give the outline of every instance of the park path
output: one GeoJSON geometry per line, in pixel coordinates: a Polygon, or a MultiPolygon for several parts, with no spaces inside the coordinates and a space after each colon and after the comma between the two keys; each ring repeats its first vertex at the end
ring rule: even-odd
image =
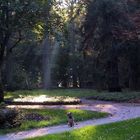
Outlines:
{"type": "MultiPolygon", "coordinates": [[[[121,121],[134,118],[140,117],[140,104],[121,103],[117,103],[101,101],[92,101],[82,99],[83,104],[81,105],[68,105],[50,106],[18,106],[20,109],[21,107],[28,108],[55,108],[68,109],[73,108],[87,110],[105,112],[107,112],[111,114],[110,116],[106,118],[96,119],[80,122],[79,121],[77,126],[76,124],[73,128],[70,128],[66,125],[61,125],[43,128],[33,129],[34,130],[25,131],[3,135],[0,136],[0,140],[20,140],[28,138],[32,138],[34,137],[41,136],[49,134],[59,133],[67,131],[72,131],[70,130],[81,128],[85,126],[92,125],[99,125],[104,124],[121,121]]],[[[15,106],[10,106],[13,107],[15,106]]]]}

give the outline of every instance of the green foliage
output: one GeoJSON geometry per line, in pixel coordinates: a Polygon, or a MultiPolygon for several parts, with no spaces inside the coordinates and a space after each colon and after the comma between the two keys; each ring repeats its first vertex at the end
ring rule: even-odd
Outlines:
{"type": "MultiPolygon", "coordinates": [[[[17,0],[13,1],[11,0],[3,1],[1,0],[0,5],[1,12],[0,13],[1,20],[0,25],[0,29],[8,36],[4,36],[8,38],[7,42],[10,38],[11,41],[9,45],[11,47],[13,43],[20,39],[21,40],[22,38],[30,40],[31,39],[31,35],[33,35],[33,29],[35,29],[36,25],[42,22],[46,19],[48,18],[48,11],[50,7],[48,5],[50,4],[46,1],[42,1],[44,0],[39,1],[37,0],[33,1],[27,0],[21,1],[23,0],[17,0]]],[[[1,36],[1,40],[3,36],[1,36]]],[[[2,41],[1,43],[3,43],[2,41]]]]}
{"type": "Polygon", "coordinates": [[[140,118],[136,118],[138,119],[129,120],[121,122],[113,123],[105,125],[95,126],[90,126],[86,127],[76,130],[70,131],[72,132],[67,132],[59,134],[49,135],[41,137],[33,138],[35,140],[129,140],[127,139],[135,140],[139,140],[140,136],[139,132],[140,128],[140,118]]]}
{"type": "Polygon", "coordinates": [[[68,77],[68,72],[69,60],[69,56],[68,52],[69,52],[68,48],[65,46],[66,47],[61,46],[59,50],[58,56],[57,56],[58,58],[56,62],[56,64],[54,68],[53,67],[52,78],[53,79],[57,81],[62,81],[63,86],[65,82],[66,83],[67,83],[68,77]]]}
{"type": "Polygon", "coordinates": [[[7,129],[19,127],[21,124],[21,118],[19,116],[21,112],[20,112],[17,110],[10,109],[4,108],[2,109],[0,109],[0,122],[1,124],[0,129],[7,129]]]}
{"type": "Polygon", "coordinates": [[[37,85],[41,75],[40,70],[38,73],[38,66],[33,69],[28,65],[33,65],[35,61],[38,63],[36,60],[38,60],[38,55],[35,53],[40,51],[42,47],[37,47],[43,39],[44,38],[44,34],[46,34],[46,30],[48,31],[49,30],[44,28],[48,25],[48,21],[46,24],[46,20],[47,22],[49,18],[49,13],[51,9],[51,5],[53,1],[47,0],[36,0],[32,1],[28,0],[21,1],[23,0],[8,0],[4,1],[0,0],[0,28],[1,32],[0,37],[0,74],[2,70],[2,79],[1,83],[4,82],[4,86],[8,89],[13,90],[21,88],[23,89],[28,88],[28,89],[32,87],[33,89],[37,85]],[[30,59],[34,57],[33,61],[30,59]],[[31,52],[35,50],[37,52],[31,52]],[[15,47],[19,47],[18,49],[15,47]],[[6,61],[3,60],[5,59],[6,61]],[[17,61],[19,62],[14,62],[17,61]]]}
{"type": "Polygon", "coordinates": [[[3,108],[5,108],[6,104],[3,102],[1,102],[0,105],[0,109],[3,108]]]}
{"type": "Polygon", "coordinates": [[[61,1],[49,0],[33,0],[35,1],[27,0],[0,0],[0,31],[1,29],[0,40],[1,49],[0,52],[0,63],[3,63],[3,56],[5,60],[2,69],[2,81],[4,84],[4,88],[8,90],[43,88],[43,78],[44,73],[42,69],[44,55],[50,52],[44,52],[42,42],[47,36],[50,42],[48,46],[53,46],[53,42],[57,42],[59,50],[56,56],[56,61],[51,70],[51,79],[53,87],[59,86],[66,87],[94,88],[100,90],[108,89],[110,82],[114,86],[118,86],[124,88],[139,89],[139,68],[140,70],[139,64],[140,60],[139,55],[140,50],[139,47],[139,41],[130,40],[122,35],[125,30],[128,31],[133,30],[134,24],[131,20],[130,16],[126,16],[132,13],[132,15],[139,11],[139,6],[138,2],[128,2],[127,4],[121,0],[104,0],[96,1],[98,0],[85,1],[81,0],[73,1],[65,1],[62,5],[61,1]],[[78,50],[85,50],[84,53],[78,50]],[[116,45],[113,45],[114,41],[116,45]],[[64,3],[64,7],[62,7],[64,3]]]}
{"type": "Polygon", "coordinates": [[[139,48],[138,47],[139,37],[134,35],[135,29],[138,30],[137,23],[139,26],[139,20],[133,20],[139,18],[138,6],[135,6],[139,3],[136,1],[129,2],[125,2],[122,0],[99,0],[101,1],[95,0],[90,0],[87,6],[87,10],[86,19],[83,25],[83,40],[84,38],[83,45],[83,49],[87,55],[93,50],[93,68],[94,66],[93,73],[93,77],[98,77],[93,80],[97,83],[96,88],[113,90],[120,91],[120,87],[135,89],[139,89],[139,71],[138,73],[139,68],[138,64],[140,60],[138,57],[139,48]],[[123,68],[129,70],[127,73],[123,68]],[[133,51],[133,56],[130,57],[130,55],[133,51]],[[122,62],[121,59],[125,59],[125,62],[122,62]],[[132,47],[129,50],[129,44],[132,47]],[[120,67],[121,64],[124,67],[120,67]]]}

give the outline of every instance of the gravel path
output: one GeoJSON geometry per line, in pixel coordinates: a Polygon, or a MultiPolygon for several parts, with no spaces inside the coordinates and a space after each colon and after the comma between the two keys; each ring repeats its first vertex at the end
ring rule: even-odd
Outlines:
{"type": "MultiPolygon", "coordinates": [[[[83,104],[81,105],[69,105],[51,106],[18,106],[20,109],[22,107],[27,108],[55,108],[68,109],[73,108],[87,110],[105,112],[107,112],[111,114],[110,116],[106,118],[90,120],[81,122],[78,122],[78,125],[77,125],[72,128],[70,128],[66,125],[62,125],[49,127],[36,129],[31,130],[27,131],[20,132],[8,134],[6,135],[0,136],[0,140],[19,140],[29,138],[31,138],[44,135],[58,133],[84,127],[84,126],[93,125],[107,124],[108,123],[120,121],[135,118],[140,117],[140,104],[136,104],[118,103],[108,102],[100,101],[96,101],[82,100],[83,104]]],[[[10,106],[13,107],[15,106],[10,106]]]]}

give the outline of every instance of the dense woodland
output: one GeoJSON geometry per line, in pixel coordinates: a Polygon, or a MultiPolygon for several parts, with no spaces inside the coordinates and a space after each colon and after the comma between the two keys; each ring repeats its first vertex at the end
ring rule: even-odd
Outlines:
{"type": "Polygon", "coordinates": [[[2,101],[4,97],[4,91],[9,90],[34,89],[39,88],[55,88],[59,87],[66,88],[92,88],[100,90],[119,91],[123,89],[140,90],[140,0],[65,0],[65,2],[61,0],[0,0],[0,101],[2,101]]]}

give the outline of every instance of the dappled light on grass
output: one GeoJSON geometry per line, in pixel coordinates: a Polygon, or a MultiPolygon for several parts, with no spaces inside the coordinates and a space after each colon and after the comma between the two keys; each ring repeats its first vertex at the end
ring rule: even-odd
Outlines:
{"type": "Polygon", "coordinates": [[[74,137],[74,140],[78,139],[79,140],[79,138],[83,140],[87,140],[88,135],[90,134],[92,139],[92,136],[96,134],[96,127],[93,127],[92,130],[90,126],[88,127],[84,128],[86,129],[81,129],[78,134],[78,131],[73,131],[71,135],[70,136],[70,132],[69,134],[69,138],[71,136],[72,140],[74,137]]]}
{"type": "Polygon", "coordinates": [[[50,126],[61,124],[67,124],[67,114],[68,112],[72,112],[74,117],[76,121],[82,121],[90,119],[95,119],[105,117],[109,115],[107,113],[103,113],[90,111],[81,110],[73,109],[66,110],[60,109],[22,109],[23,115],[23,116],[27,116],[27,115],[32,113],[33,114],[39,114],[36,116],[41,116],[45,118],[47,116],[48,119],[39,119],[38,117],[34,119],[30,120],[26,119],[23,119],[23,121],[20,127],[16,128],[8,129],[0,129],[0,133],[17,132],[17,131],[28,130],[34,128],[40,128],[50,126]]]}
{"type": "Polygon", "coordinates": [[[14,99],[26,96],[40,96],[45,95],[51,97],[61,97],[59,96],[68,97],[85,98],[100,100],[114,101],[123,102],[139,101],[140,99],[140,92],[125,91],[118,93],[114,93],[116,92],[111,93],[106,91],[99,92],[95,90],[91,89],[56,89],[52,90],[27,90],[12,92],[7,92],[5,95],[5,99],[10,99],[14,98],[14,99]]]}
{"type": "Polygon", "coordinates": [[[53,97],[56,96],[56,97],[59,96],[78,97],[78,98],[85,97],[90,97],[94,94],[98,93],[98,92],[94,90],[82,89],[83,90],[79,89],[54,89],[52,90],[24,90],[12,92],[8,92],[5,94],[5,98],[11,97],[14,98],[19,98],[21,96],[35,96],[44,95],[53,97]]]}
{"type": "Polygon", "coordinates": [[[58,101],[67,102],[74,102],[74,101],[78,102],[79,101],[80,103],[80,99],[76,98],[61,96],[56,96],[52,97],[45,95],[32,96],[28,95],[30,96],[25,96],[21,95],[19,96],[20,98],[13,99],[14,102],[60,102],[58,101]]]}
{"type": "Polygon", "coordinates": [[[68,132],[66,132],[59,134],[53,134],[41,137],[33,138],[33,140],[139,140],[140,138],[140,118],[136,118],[138,119],[129,120],[121,122],[113,123],[105,125],[96,126],[90,126],[68,132]]]}

